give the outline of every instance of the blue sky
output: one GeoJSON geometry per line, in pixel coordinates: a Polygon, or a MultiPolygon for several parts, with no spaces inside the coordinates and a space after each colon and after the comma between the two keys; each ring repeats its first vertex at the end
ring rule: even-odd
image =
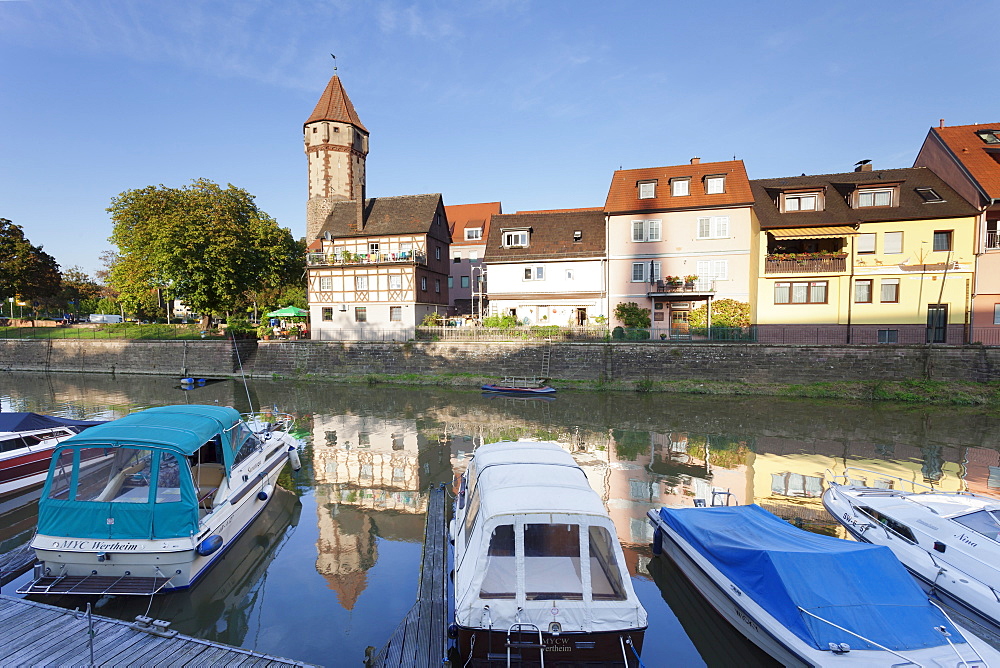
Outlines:
{"type": "Polygon", "coordinates": [[[898,3],[717,0],[713,3],[495,0],[382,1],[342,0],[0,0],[0,217],[11,219],[63,266],[96,270],[112,229],[105,207],[124,190],[158,184],[179,187],[201,177],[246,188],[261,208],[298,236],[303,236],[307,170],[300,129],[333,72],[332,52],[337,56],[338,73],[371,136],[367,170],[369,196],[442,192],[446,205],[501,200],[504,211],[602,206],[614,169],[741,158],[751,178],[850,171],[857,160],[870,158],[876,167],[910,167],[927,131],[943,117],[948,125],[1000,122],[995,72],[998,57],[989,33],[996,2],[906,0],[898,3]]]}

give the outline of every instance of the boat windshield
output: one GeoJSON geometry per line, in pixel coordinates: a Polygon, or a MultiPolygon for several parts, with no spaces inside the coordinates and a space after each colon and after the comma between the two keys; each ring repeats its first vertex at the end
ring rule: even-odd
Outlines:
{"type": "Polygon", "coordinates": [[[997,511],[984,509],[953,518],[957,522],[990,539],[1000,542],[1000,515],[997,511]]]}
{"type": "Polygon", "coordinates": [[[581,527],[577,524],[524,524],[523,529],[523,552],[518,549],[514,524],[498,525],[493,532],[487,553],[480,595],[483,599],[514,599],[518,591],[518,559],[523,558],[523,581],[521,585],[526,600],[584,600],[584,578],[581,561],[581,547],[589,552],[590,572],[590,587],[593,600],[627,600],[622,577],[610,532],[605,527],[590,526],[585,536],[589,544],[581,546],[581,527]]]}

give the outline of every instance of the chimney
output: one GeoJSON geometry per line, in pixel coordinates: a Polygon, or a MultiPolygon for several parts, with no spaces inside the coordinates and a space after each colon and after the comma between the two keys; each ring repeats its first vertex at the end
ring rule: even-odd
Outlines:
{"type": "Polygon", "coordinates": [[[855,172],[868,172],[872,171],[872,166],[870,161],[864,161],[863,164],[858,164],[855,168],[855,172]]]}
{"type": "Polygon", "coordinates": [[[700,164],[700,157],[695,157],[691,158],[690,163],[692,165],[700,164]]]}
{"type": "Polygon", "coordinates": [[[356,218],[354,224],[355,231],[359,232],[363,231],[365,223],[364,219],[365,197],[365,187],[363,183],[358,190],[356,200],[356,218]]]}
{"type": "Polygon", "coordinates": [[[945,127],[944,125],[945,119],[941,118],[940,120],[939,118],[939,128],[943,128],[945,127]]]}

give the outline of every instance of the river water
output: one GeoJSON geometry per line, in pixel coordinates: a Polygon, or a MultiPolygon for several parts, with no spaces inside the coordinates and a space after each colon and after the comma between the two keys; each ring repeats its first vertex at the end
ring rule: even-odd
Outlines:
{"type": "MultiPolygon", "coordinates": [[[[140,613],[167,620],[183,633],[325,666],[361,666],[366,647],[383,645],[415,600],[428,487],[450,482],[479,443],[520,438],[557,441],[573,453],[614,519],[636,591],[650,616],[642,659],[648,665],[769,665],[759,651],[736,634],[701,600],[667,558],[652,558],[646,511],[667,504],[692,505],[694,498],[727,498],[733,503],[756,503],[806,529],[844,537],[820,504],[825,475],[851,466],[867,470],[852,477],[887,485],[896,478],[933,483],[946,490],[966,489],[992,495],[1000,492],[999,414],[985,409],[911,407],[758,397],[721,397],[663,394],[561,392],[556,399],[491,397],[472,390],[339,385],[285,381],[212,382],[193,390],[182,390],[177,379],[94,375],[0,373],[0,410],[37,412],[84,419],[111,419],[149,406],[186,403],[227,404],[241,410],[273,406],[296,415],[307,445],[301,472],[282,476],[287,492],[276,494],[263,515],[191,591],[149,598],[39,600],[72,608],[93,603],[97,613],[130,620],[140,613]]],[[[0,552],[28,541],[34,526],[37,494],[0,502],[0,552]]],[[[2,589],[8,595],[29,579],[27,574],[2,589]]]]}

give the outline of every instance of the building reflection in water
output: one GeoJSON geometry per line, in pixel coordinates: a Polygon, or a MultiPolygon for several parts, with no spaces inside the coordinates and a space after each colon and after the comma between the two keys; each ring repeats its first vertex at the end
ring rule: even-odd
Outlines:
{"type": "Polygon", "coordinates": [[[409,542],[422,542],[427,499],[426,490],[447,463],[447,452],[419,432],[416,419],[392,419],[355,415],[316,415],[313,420],[313,468],[319,532],[316,567],[345,609],[352,610],[367,586],[367,573],[378,561],[378,538],[409,542]]]}

